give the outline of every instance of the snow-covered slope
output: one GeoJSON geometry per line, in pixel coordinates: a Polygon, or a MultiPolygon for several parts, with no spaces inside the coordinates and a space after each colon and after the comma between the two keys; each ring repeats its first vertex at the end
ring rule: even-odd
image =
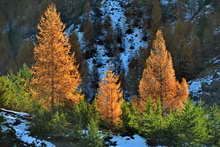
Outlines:
{"type": "MultiPolygon", "coordinates": [[[[125,76],[129,74],[129,65],[133,58],[138,56],[142,48],[148,48],[148,42],[143,40],[145,35],[143,29],[139,26],[131,26],[130,24],[132,20],[127,18],[125,12],[126,14],[126,6],[133,0],[102,0],[99,9],[99,13],[101,13],[101,17],[95,15],[95,11],[94,13],[93,10],[87,14],[82,15],[81,18],[82,22],[85,20],[89,20],[93,21],[95,17],[100,17],[96,20],[98,20],[100,24],[104,24],[106,19],[110,18],[111,27],[113,32],[109,32],[109,30],[101,29],[100,27],[101,33],[95,37],[95,41],[88,45],[88,40],[85,39],[85,33],[80,29],[82,24],[76,25],[72,25],[66,29],[66,34],[71,35],[74,31],[77,35],[79,40],[82,54],[90,54],[88,60],[86,59],[88,67],[88,72],[87,77],[88,81],[86,81],[87,96],[90,100],[95,94],[96,90],[95,92],[94,82],[97,82],[103,79],[105,76],[106,71],[111,70],[117,74],[121,74],[125,76]],[[119,35],[121,41],[114,43],[105,43],[106,38],[113,33],[113,37],[119,35]],[[120,47],[121,51],[117,51],[120,47]],[[92,13],[94,15],[88,15],[92,13]],[[101,44],[99,42],[105,42],[101,44]],[[96,81],[94,79],[97,77],[96,81]],[[91,54],[92,50],[93,54],[91,54]]],[[[145,33],[147,32],[145,29],[145,33]]],[[[116,40],[116,38],[113,39],[116,40]]]]}
{"type": "Polygon", "coordinates": [[[17,112],[4,109],[0,109],[0,116],[3,116],[4,120],[4,121],[0,126],[0,132],[5,133],[7,133],[9,130],[14,132],[16,137],[23,142],[24,142],[24,146],[28,146],[27,147],[31,145],[31,146],[40,147],[44,146],[47,147],[55,147],[55,145],[47,141],[38,139],[29,135],[32,133],[29,131],[29,127],[30,123],[28,119],[30,119],[31,116],[29,114],[21,112],[17,112]]]}
{"type": "Polygon", "coordinates": [[[220,79],[216,79],[212,76],[214,75],[208,75],[208,76],[196,79],[190,82],[190,88],[189,86],[190,90],[190,91],[192,95],[192,96],[199,97],[201,96],[203,92],[202,90],[202,86],[203,84],[207,84],[210,85],[213,81],[218,80],[220,79]]]}
{"type": "Polygon", "coordinates": [[[148,46],[147,42],[143,41],[142,38],[144,37],[143,30],[143,29],[133,27],[132,30],[133,30],[130,34],[126,33],[127,30],[131,28],[129,28],[129,23],[125,15],[125,5],[129,3],[129,1],[127,0],[103,0],[102,3],[102,7],[101,9],[104,15],[103,17],[109,16],[111,18],[112,26],[114,31],[117,31],[122,33],[122,48],[124,48],[124,52],[121,53],[120,56],[121,63],[123,72],[128,73],[128,67],[130,62],[138,53],[141,48],[144,48],[148,46]]]}
{"type": "MultiPolygon", "coordinates": [[[[27,147],[31,146],[38,147],[55,147],[56,145],[50,142],[43,140],[38,139],[30,135],[31,133],[29,130],[31,116],[30,115],[26,113],[13,111],[4,109],[0,109],[0,116],[3,116],[4,120],[4,121],[0,126],[0,132],[5,133],[7,133],[9,130],[15,133],[15,135],[19,141],[20,140],[23,143],[22,146],[27,146],[27,147]]],[[[138,135],[134,135],[132,138],[127,136],[121,137],[123,136],[112,136],[111,142],[115,144],[113,145],[109,145],[112,147],[148,147],[146,143],[146,140],[138,135]]]]}
{"type": "Polygon", "coordinates": [[[217,57],[210,60],[208,68],[203,72],[200,75],[197,79],[190,81],[190,92],[192,97],[197,99],[201,99],[201,98],[206,101],[207,100],[213,104],[213,103],[217,103],[220,104],[220,57],[217,57]]]}
{"type": "MultiPolygon", "coordinates": [[[[146,145],[146,140],[144,139],[138,135],[134,135],[133,138],[131,138],[127,136],[124,137],[120,136],[115,136],[110,140],[113,142],[115,142],[117,146],[116,147],[148,147],[147,143],[146,145]]],[[[115,147],[114,145],[109,146],[111,147],[115,147]]]]}

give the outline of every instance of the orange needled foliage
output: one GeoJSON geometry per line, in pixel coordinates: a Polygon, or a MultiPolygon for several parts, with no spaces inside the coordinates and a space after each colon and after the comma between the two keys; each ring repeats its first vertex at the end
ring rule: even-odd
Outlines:
{"type": "Polygon", "coordinates": [[[99,83],[99,88],[97,97],[96,102],[96,107],[101,116],[102,119],[107,121],[110,125],[117,126],[121,123],[120,115],[122,114],[121,105],[123,101],[123,94],[121,90],[119,80],[119,76],[114,75],[112,71],[108,71],[107,73],[106,71],[106,76],[103,80],[103,81],[99,83]]]}
{"type": "Polygon", "coordinates": [[[150,97],[154,99],[156,103],[156,99],[160,98],[164,109],[179,109],[183,108],[184,104],[186,101],[189,95],[187,83],[185,79],[183,79],[181,84],[176,80],[175,73],[173,66],[172,58],[169,52],[167,51],[164,38],[162,33],[159,29],[159,31],[157,31],[155,40],[153,40],[152,47],[153,49],[149,57],[146,61],[146,67],[143,72],[139,87],[139,92],[141,99],[140,97],[139,103],[143,105],[146,101],[146,99],[150,97]]]}
{"type": "Polygon", "coordinates": [[[67,38],[63,33],[65,26],[61,21],[59,12],[58,14],[54,4],[51,4],[41,18],[38,27],[37,44],[34,49],[34,55],[36,63],[32,68],[33,74],[33,78],[32,83],[35,87],[37,91],[39,97],[48,98],[44,101],[53,108],[54,104],[61,104],[68,99],[74,102],[78,102],[82,97],[76,90],[79,85],[81,80],[80,75],[78,71],[78,67],[76,64],[75,57],[70,57],[70,45],[67,38]]]}

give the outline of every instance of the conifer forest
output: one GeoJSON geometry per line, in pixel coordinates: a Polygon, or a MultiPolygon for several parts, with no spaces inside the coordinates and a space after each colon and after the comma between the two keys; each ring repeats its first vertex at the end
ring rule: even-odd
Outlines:
{"type": "Polygon", "coordinates": [[[220,0],[215,0],[0,0],[0,147],[220,147],[220,0]]]}

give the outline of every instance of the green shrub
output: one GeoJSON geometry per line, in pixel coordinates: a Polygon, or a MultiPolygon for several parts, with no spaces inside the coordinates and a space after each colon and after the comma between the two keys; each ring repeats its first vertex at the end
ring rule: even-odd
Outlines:
{"type": "Polygon", "coordinates": [[[38,107],[40,108],[36,109],[32,117],[31,130],[32,133],[34,134],[41,135],[48,134],[50,131],[49,125],[47,124],[49,124],[49,120],[51,120],[51,113],[47,110],[42,107],[38,107]]]}
{"type": "Polygon", "coordinates": [[[181,112],[176,114],[175,117],[175,124],[170,124],[173,126],[171,127],[174,131],[174,133],[177,133],[177,139],[180,144],[188,143],[188,145],[197,145],[206,143],[209,136],[208,135],[208,122],[207,115],[204,108],[200,105],[193,105],[192,103],[188,103],[187,105],[186,103],[184,110],[181,112]]]}
{"type": "Polygon", "coordinates": [[[50,111],[47,110],[42,107],[41,107],[34,113],[32,122],[31,127],[31,132],[38,135],[44,136],[48,135],[55,136],[61,136],[68,132],[70,124],[67,118],[67,114],[65,112],[59,111],[54,112],[50,111]]]}
{"type": "Polygon", "coordinates": [[[52,115],[51,119],[48,123],[48,127],[50,128],[51,131],[49,132],[52,133],[62,134],[68,131],[67,129],[70,124],[67,119],[66,116],[66,114],[62,112],[57,112],[53,115],[52,115]]]}
{"type": "Polygon", "coordinates": [[[31,95],[30,92],[30,86],[31,74],[27,66],[23,65],[25,66],[16,74],[8,74],[10,75],[0,77],[0,104],[1,106],[6,108],[15,110],[20,111],[31,112],[33,109],[35,104],[37,104],[37,102],[33,100],[31,95]]]}
{"type": "Polygon", "coordinates": [[[89,131],[85,134],[85,138],[84,136],[82,142],[83,140],[83,142],[86,146],[87,147],[103,147],[104,145],[104,135],[101,135],[99,132],[99,130],[97,120],[91,119],[89,123],[87,128],[88,130],[89,131]]]}
{"type": "Polygon", "coordinates": [[[134,120],[134,115],[133,115],[135,110],[133,108],[131,103],[125,102],[122,104],[122,113],[121,117],[123,124],[122,128],[125,132],[129,133],[128,132],[132,134],[133,132],[134,134],[133,128],[130,128],[130,124],[129,126],[130,121],[134,120]]]}
{"type": "Polygon", "coordinates": [[[89,123],[90,123],[91,119],[99,120],[97,112],[94,105],[87,102],[85,101],[87,100],[83,100],[81,101],[77,104],[73,105],[68,115],[69,117],[69,118],[73,124],[75,124],[79,125],[80,128],[86,128],[89,123]]]}
{"type": "Polygon", "coordinates": [[[167,113],[163,113],[161,105],[159,101],[156,106],[152,104],[152,100],[148,100],[146,107],[146,110],[143,112],[138,111],[134,111],[131,118],[128,123],[128,126],[135,131],[145,137],[148,141],[148,145],[156,145],[179,146],[198,146],[203,145],[207,143],[209,137],[208,130],[208,120],[207,115],[204,108],[199,105],[197,106],[189,102],[182,111],[178,111],[167,113]]]}
{"type": "Polygon", "coordinates": [[[209,112],[208,123],[209,121],[208,125],[209,135],[210,136],[209,140],[207,144],[209,145],[213,145],[220,146],[220,110],[217,106],[213,106],[209,112]]]}
{"type": "Polygon", "coordinates": [[[79,103],[72,106],[56,106],[56,108],[55,109],[50,111],[41,106],[37,107],[33,114],[33,119],[31,129],[34,134],[43,135],[50,135],[56,134],[61,135],[67,133],[73,136],[73,138],[79,138],[76,136],[82,136],[81,131],[85,129],[87,129],[88,123],[89,125],[93,118],[94,119],[98,121],[98,119],[97,114],[93,105],[88,103],[84,100],[79,103]]]}
{"type": "Polygon", "coordinates": [[[167,115],[169,116],[164,117],[160,102],[159,101],[156,107],[154,107],[151,99],[149,99],[146,105],[146,110],[143,112],[138,111],[136,110],[131,118],[132,118],[129,123],[129,126],[135,130],[137,132],[147,138],[149,144],[152,145],[156,145],[160,144],[163,145],[167,145],[167,136],[169,132],[167,132],[167,129],[169,125],[169,120],[171,120],[173,119],[172,115],[167,115]]]}

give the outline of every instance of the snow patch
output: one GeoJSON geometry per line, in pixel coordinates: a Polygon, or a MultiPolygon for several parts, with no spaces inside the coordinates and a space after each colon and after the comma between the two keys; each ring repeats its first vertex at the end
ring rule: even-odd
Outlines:
{"type": "Polygon", "coordinates": [[[27,144],[36,146],[37,147],[45,146],[46,147],[55,147],[55,145],[47,141],[38,139],[34,137],[30,136],[30,134],[31,134],[29,130],[30,122],[24,119],[26,117],[30,117],[30,115],[26,113],[20,112],[10,111],[12,110],[1,109],[0,116],[3,116],[5,121],[2,123],[1,128],[2,131],[5,132],[10,131],[8,130],[13,129],[15,132],[16,137],[23,142],[27,144]]]}
{"type": "MultiPolygon", "coordinates": [[[[209,61],[210,64],[219,64],[220,63],[220,56],[214,58],[209,61]]],[[[220,29],[220,28],[219,28],[220,29]]],[[[219,31],[220,31],[220,30],[219,31]]]]}
{"type": "Polygon", "coordinates": [[[96,47],[97,51],[96,57],[97,63],[98,63],[100,67],[98,68],[99,78],[101,81],[105,76],[105,74],[107,70],[110,70],[110,63],[109,65],[110,61],[110,59],[107,55],[106,57],[106,51],[107,51],[105,47],[106,46],[101,45],[97,45],[96,47]]]}
{"type": "Polygon", "coordinates": [[[104,17],[108,16],[111,18],[113,30],[116,31],[121,31],[122,33],[122,47],[126,50],[120,54],[120,58],[123,70],[124,70],[125,75],[127,75],[129,70],[129,64],[133,57],[137,56],[140,49],[148,46],[147,42],[143,41],[142,39],[144,36],[143,30],[138,28],[133,27],[130,34],[126,33],[126,32],[129,28],[129,24],[125,21],[127,21],[125,14],[125,10],[124,7],[127,3],[128,5],[128,1],[122,0],[103,0],[102,2],[103,8],[101,8],[102,11],[104,15],[104,17]]]}
{"type": "Polygon", "coordinates": [[[215,28],[215,29],[213,33],[214,35],[218,35],[220,32],[220,27],[219,27],[215,28]]]}
{"type": "Polygon", "coordinates": [[[68,36],[69,36],[73,33],[75,25],[73,24],[70,25],[70,26],[65,29],[64,34],[68,36]]]}
{"type": "Polygon", "coordinates": [[[172,3],[173,4],[177,2],[176,0],[162,0],[160,1],[162,5],[167,5],[172,3]]]}
{"type": "Polygon", "coordinates": [[[83,53],[85,51],[83,50],[86,46],[86,43],[84,37],[84,32],[81,32],[80,29],[80,25],[76,25],[76,27],[74,24],[72,25],[68,28],[67,28],[65,32],[67,33],[65,34],[69,34],[69,35],[73,33],[73,32],[76,33],[76,34],[78,38],[79,44],[80,42],[80,47],[83,53]]]}
{"type": "Polygon", "coordinates": [[[195,80],[190,82],[190,84],[189,89],[193,96],[200,96],[202,93],[202,84],[206,84],[210,85],[213,81],[213,76],[208,76],[203,78],[197,79],[195,80]]]}
{"type": "Polygon", "coordinates": [[[22,112],[18,112],[10,110],[7,110],[3,108],[1,108],[1,110],[7,112],[15,114],[19,116],[25,117],[29,117],[31,116],[27,113],[22,112]]]}
{"type": "Polygon", "coordinates": [[[101,9],[102,13],[103,11],[104,16],[109,16],[111,18],[112,24],[114,31],[117,28],[124,28],[126,23],[126,18],[124,12],[125,14],[124,10],[125,11],[123,7],[122,9],[122,4],[126,4],[128,2],[124,0],[103,0],[102,3],[101,3],[103,7],[101,9]]]}
{"type": "MultiPolygon", "coordinates": [[[[212,84],[213,82],[220,81],[220,73],[218,69],[215,69],[212,74],[205,76],[201,78],[196,79],[189,82],[190,85],[189,88],[190,91],[192,96],[195,97],[199,98],[203,93],[202,84],[203,86],[203,84],[208,86],[212,84]]],[[[218,56],[214,58],[209,61],[208,63],[212,65],[220,64],[220,56],[218,56]]]]}
{"type": "Polygon", "coordinates": [[[207,85],[211,85],[213,82],[220,81],[220,72],[216,71],[215,72],[213,75],[209,75],[205,77],[194,80],[189,82],[190,86],[189,87],[190,93],[191,91],[192,96],[199,98],[199,95],[200,97],[203,93],[202,85],[204,84],[207,85]]]}
{"type": "MultiPolygon", "coordinates": [[[[138,135],[134,135],[133,137],[135,138],[131,138],[127,136],[126,137],[118,136],[114,136],[111,140],[112,142],[116,142],[117,144],[117,146],[115,147],[148,147],[147,143],[146,145],[146,140],[140,136],[138,135]]],[[[109,147],[113,147],[115,146],[111,146],[109,147]]]]}
{"type": "Polygon", "coordinates": [[[127,75],[128,74],[129,66],[130,61],[136,56],[137,56],[140,50],[140,49],[145,48],[148,46],[147,42],[143,41],[142,39],[144,36],[143,31],[142,29],[134,28],[133,33],[131,34],[125,34],[122,41],[123,41],[123,48],[125,48],[125,51],[122,53],[121,54],[120,58],[125,71],[125,75],[127,75]]]}
{"type": "Polygon", "coordinates": [[[185,19],[187,20],[191,20],[192,22],[194,18],[201,18],[201,16],[207,15],[206,16],[214,11],[214,9],[211,4],[207,4],[203,6],[201,6],[200,2],[195,0],[189,0],[186,5],[187,10],[185,14],[185,19]]]}

